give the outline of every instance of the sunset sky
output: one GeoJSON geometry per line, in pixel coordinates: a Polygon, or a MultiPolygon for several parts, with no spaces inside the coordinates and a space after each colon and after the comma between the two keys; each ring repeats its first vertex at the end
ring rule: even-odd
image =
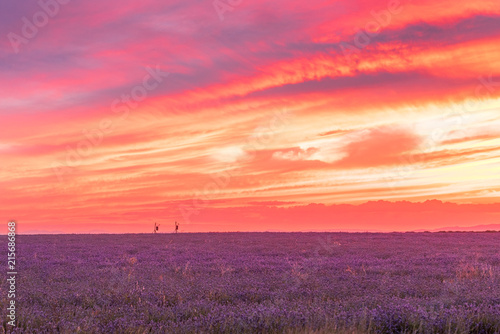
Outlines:
{"type": "Polygon", "coordinates": [[[3,1],[0,5],[0,218],[18,220],[19,232],[150,232],[156,220],[162,232],[170,232],[176,219],[181,225],[181,231],[237,231],[370,230],[399,231],[500,223],[500,165],[500,4],[498,0],[344,1],[248,0],[123,1],[31,0],[27,1],[3,1]]]}

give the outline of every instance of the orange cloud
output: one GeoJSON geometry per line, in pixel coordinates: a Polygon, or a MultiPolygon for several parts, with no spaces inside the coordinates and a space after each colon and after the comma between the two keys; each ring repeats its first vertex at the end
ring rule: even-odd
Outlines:
{"type": "Polygon", "coordinates": [[[404,154],[418,148],[421,140],[417,135],[405,129],[387,126],[367,130],[360,133],[358,138],[348,144],[343,148],[343,152],[346,156],[336,163],[335,166],[346,167],[372,167],[376,166],[396,164],[400,163],[404,154]]]}

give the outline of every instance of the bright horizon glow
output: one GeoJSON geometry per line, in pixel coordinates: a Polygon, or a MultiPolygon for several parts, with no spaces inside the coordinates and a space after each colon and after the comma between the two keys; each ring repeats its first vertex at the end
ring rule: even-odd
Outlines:
{"type": "Polygon", "coordinates": [[[43,9],[34,1],[9,4],[0,14],[0,121],[0,216],[4,221],[16,219],[21,233],[147,232],[155,220],[167,228],[178,220],[184,232],[231,231],[375,230],[402,231],[458,226],[500,224],[500,9],[497,0],[461,1],[326,1],[272,1],[242,2],[230,11],[218,13],[211,2],[186,1],[166,4],[151,0],[66,3],[30,38],[23,37],[25,21],[43,9]],[[409,213],[409,201],[423,214],[409,213]],[[25,39],[14,43],[12,33],[25,39]]]}

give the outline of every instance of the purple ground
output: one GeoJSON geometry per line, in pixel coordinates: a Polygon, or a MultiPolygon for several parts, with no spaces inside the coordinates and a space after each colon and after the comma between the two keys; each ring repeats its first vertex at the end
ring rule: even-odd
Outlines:
{"type": "MultiPolygon", "coordinates": [[[[58,235],[18,236],[17,326],[16,333],[342,333],[500,333],[500,233],[395,233],[391,234],[303,233],[207,233],[203,234],[115,235],[58,235]]],[[[0,293],[0,306],[5,313],[7,298],[5,284],[0,293]]],[[[3,327],[10,329],[4,316],[3,327]]],[[[5,269],[6,259],[2,258],[0,262],[5,269]]],[[[5,281],[6,270],[0,276],[5,281]]]]}

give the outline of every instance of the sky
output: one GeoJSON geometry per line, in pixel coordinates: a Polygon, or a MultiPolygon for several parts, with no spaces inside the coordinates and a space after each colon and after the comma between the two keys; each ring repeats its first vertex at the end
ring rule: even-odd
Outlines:
{"type": "Polygon", "coordinates": [[[241,0],[129,1],[25,0],[0,3],[0,219],[16,219],[20,233],[151,232],[154,221],[160,223],[160,232],[170,232],[178,220],[181,232],[245,231],[364,230],[400,231],[500,223],[500,121],[500,5],[497,0],[451,0],[253,1],[241,0]]]}

